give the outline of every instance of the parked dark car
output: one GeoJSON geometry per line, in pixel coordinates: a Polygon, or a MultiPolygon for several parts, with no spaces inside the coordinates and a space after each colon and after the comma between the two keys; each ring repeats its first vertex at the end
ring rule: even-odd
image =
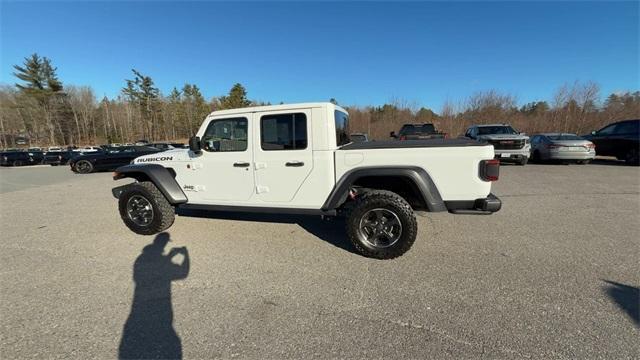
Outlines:
{"type": "Polygon", "coordinates": [[[85,153],[70,159],[69,164],[73,172],[84,174],[102,170],[114,170],[118,167],[129,164],[134,159],[140,156],[163,151],[154,147],[142,146],[122,146],[124,147],[111,148],[102,152],[85,153]]]}
{"type": "Polygon", "coordinates": [[[394,131],[390,133],[390,137],[395,138],[401,140],[417,140],[430,139],[447,138],[447,133],[438,132],[433,124],[429,123],[421,123],[419,124],[404,124],[397,135],[394,131]]]}
{"type": "Polygon", "coordinates": [[[620,160],[625,160],[626,163],[632,165],[640,165],[639,151],[640,145],[640,119],[626,120],[610,124],[599,130],[582,137],[594,143],[596,147],[596,154],[602,156],[614,156],[620,160]]]}
{"type": "MultiPolygon", "coordinates": [[[[61,165],[66,165],[73,158],[81,155],[81,152],[69,150],[65,150],[63,151],[50,151],[45,154],[42,163],[54,166],[61,165]]],[[[96,151],[92,153],[97,153],[96,151]]]]}
{"type": "Polygon", "coordinates": [[[30,165],[42,164],[42,162],[44,158],[44,152],[39,148],[30,148],[26,150],[32,160],[31,164],[30,165]]]}
{"type": "Polygon", "coordinates": [[[0,154],[0,165],[5,166],[16,166],[35,165],[41,163],[43,157],[42,152],[30,152],[22,150],[18,150],[14,151],[5,151],[0,154]]]}
{"type": "Polygon", "coordinates": [[[184,144],[180,143],[149,143],[151,144],[147,144],[147,146],[151,146],[160,149],[164,151],[173,149],[182,148],[188,148],[188,146],[184,144]]]}

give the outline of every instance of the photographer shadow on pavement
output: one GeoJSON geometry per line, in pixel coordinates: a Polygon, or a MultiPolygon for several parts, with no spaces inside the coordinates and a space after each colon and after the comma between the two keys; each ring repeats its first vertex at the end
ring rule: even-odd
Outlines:
{"type": "Polygon", "coordinates": [[[136,260],[133,267],[133,278],[135,285],[134,295],[130,315],[125,323],[119,348],[119,359],[182,359],[182,354],[181,340],[173,327],[173,315],[171,295],[171,282],[184,279],[188,276],[190,264],[189,256],[186,248],[172,248],[165,256],[164,249],[170,239],[169,233],[161,233],[156,236],[151,244],[146,246],[136,260]],[[172,258],[179,254],[183,254],[184,258],[181,265],[173,263],[172,258]]]}

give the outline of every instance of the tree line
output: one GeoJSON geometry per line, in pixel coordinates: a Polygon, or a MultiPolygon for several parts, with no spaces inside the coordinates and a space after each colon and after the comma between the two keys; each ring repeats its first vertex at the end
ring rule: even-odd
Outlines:
{"type": "MultiPolygon", "coordinates": [[[[197,85],[186,83],[179,87],[174,87],[166,96],[157,88],[152,78],[134,69],[131,78],[125,80],[118,97],[98,99],[91,87],[66,85],[58,78],[57,69],[49,58],[33,54],[21,64],[14,66],[17,82],[14,86],[4,85],[0,87],[0,147],[15,147],[17,137],[27,138],[30,145],[75,145],[134,142],[140,139],[157,141],[166,140],[185,140],[196,132],[205,116],[215,110],[264,105],[268,103],[249,99],[246,89],[240,84],[234,84],[226,95],[206,99],[197,85]]],[[[481,91],[459,101],[446,101],[439,113],[432,110],[401,99],[393,99],[383,106],[346,107],[350,115],[352,132],[368,133],[371,139],[387,139],[390,131],[396,131],[405,123],[431,122],[452,137],[460,136],[470,124],[505,122],[527,133],[555,131],[583,134],[613,121],[640,117],[640,91],[632,91],[610,94],[602,101],[599,86],[592,82],[576,82],[559,87],[549,101],[537,101],[517,106],[517,97],[494,90],[481,91]]]]}

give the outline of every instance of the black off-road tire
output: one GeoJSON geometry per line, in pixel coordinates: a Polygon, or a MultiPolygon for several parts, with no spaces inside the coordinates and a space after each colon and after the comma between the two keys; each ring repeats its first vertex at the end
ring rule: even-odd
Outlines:
{"type": "Polygon", "coordinates": [[[367,257],[382,259],[392,259],[401,256],[411,248],[417,236],[417,221],[412,208],[406,200],[394,192],[383,190],[371,190],[359,195],[355,203],[347,215],[346,224],[346,228],[350,241],[358,252],[367,257]],[[363,239],[360,234],[360,223],[363,216],[369,211],[378,208],[390,210],[397,215],[402,225],[402,230],[400,234],[400,238],[391,246],[383,248],[373,246],[363,239]]]}
{"type": "Polygon", "coordinates": [[[134,232],[141,235],[152,235],[166,230],[172,225],[175,219],[175,208],[169,203],[165,197],[153,183],[148,181],[132,183],[119,195],[119,211],[122,219],[126,226],[134,232]],[[151,205],[153,210],[153,217],[149,224],[145,226],[139,225],[129,218],[127,211],[127,204],[130,198],[136,195],[141,196],[147,200],[151,205]]]}
{"type": "Polygon", "coordinates": [[[74,165],[75,170],[74,172],[81,174],[87,174],[93,172],[94,168],[92,163],[90,161],[86,160],[78,160],[74,165]],[[85,164],[86,166],[80,165],[85,164]]]}
{"type": "Polygon", "coordinates": [[[23,161],[19,160],[15,160],[13,163],[13,166],[17,167],[22,166],[24,165],[23,161]]]}
{"type": "Polygon", "coordinates": [[[518,165],[523,166],[525,166],[527,164],[528,160],[528,158],[526,157],[524,157],[518,161],[518,165]]]}

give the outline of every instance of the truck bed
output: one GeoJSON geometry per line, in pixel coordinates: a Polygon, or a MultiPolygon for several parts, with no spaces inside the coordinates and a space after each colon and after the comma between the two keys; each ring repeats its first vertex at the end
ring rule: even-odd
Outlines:
{"type": "Polygon", "coordinates": [[[406,140],[402,141],[394,140],[374,141],[351,143],[341,147],[339,150],[355,150],[378,149],[405,148],[421,148],[444,147],[456,147],[479,146],[486,146],[486,144],[470,139],[429,139],[425,140],[406,140]]]}
{"type": "Polygon", "coordinates": [[[484,198],[489,195],[491,188],[491,182],[483,181],[479,175],[479,165],[482,160],[489,160],[494,158],[494,151],[493,146],[472,140],[462,139],[434,139],[430,140],[378,141],[349,144],[334,152],[335,160],[336,180],[340,179],[344,174],[354,169],[372,167],[419,167],[425,170],[432,179],[444,201],[455,201],[484,198]]]}

